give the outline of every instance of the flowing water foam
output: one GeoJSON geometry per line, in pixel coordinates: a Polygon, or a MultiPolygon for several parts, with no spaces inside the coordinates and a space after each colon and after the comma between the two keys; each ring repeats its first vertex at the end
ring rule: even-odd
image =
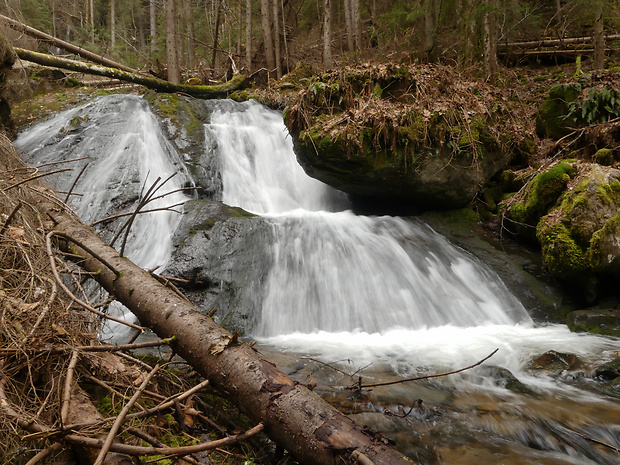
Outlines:
{"type": "Polygon", "coordinates": [[[293,350],[319,353],[326,357],[346,357],[364,354],[364,359],[389,358],[394,353],[410,354],[412,360],[437,361],[440,366],[451,367],[471,361],[497,347],[503,348],[496,359],[519,371],[527,357],[550,349],[569,350],[576,345],[599,352],[614,345],[603,338],[587,338],[571,333],[563,326],[536,327],[521,304],[508,290],[496,274],[420,221],[395,217],[369,217],[352,214],[341,194],[308,177],[294,159],[291,140],[278,113],[249,102],[214,112],[206,131],[219,141],[225,202],[261,214],[270,219],[275,232],[274,265],[268,277],[258,326],[254,334],[263,341],[293,350]]]}
{"type": "MultiPolygon", "coordinates": [[[[365,379],[393,379],[460,368],[480,360],[497,348],[490,371],[473,371],[446,379],[436,391],[410,384],[392,388],[375,388],[375,399],[391,399],[371,405],[370,411],[392,410],[400,416],[415,398],[440,398],[448,390],[455,398],[435,405],[450,405],[431,424],[427,418],[441,407],[415,410],[419,423],[401,420],[384,427],[394,438],[402,428],[407,439],[437,429],[433,441],[443,464],[502,463],[578,464],[615,463],[614,454],[599,450],[583,437],[590,435],[617,445],[619,408],[616,403],[553,378],[526,370],[534,357],[551,350],[603,362],[620,348],[616,339],[571,333],[565,325],[535,325],[522,305],[507,289],[496,274],[418,220],[353,215],[342,195],[307,177],[294,159],[292,144],[279,114],[250,102],[213,112],[206,135],[217,140],[221,159],[224,201],[268,217],[274,230],[273,265],[267,277],[259,321],[253,334],[276,360],[278,356],[270,349],[301,354],[288,362],[302,382],[312,382],[328,362],[340,360],[365,368],[365,379]],[[527,394],[521,395],[505,388],[514,373],[527,394]],[[310,369],[304,373],[299,360],[316,360],[317,356],[322,362],[310,369]],[[457,411],[471,412],[471,416],[451,412],[456,404],[457,411]]],[[[380,427],[386,423],[384,413],[369,417],[372,413],[358,413],[359,421],[380,427]]],[[[419,443],[400,438],[399,448],[418,458],[419,443]]],[[[329,386],[322,392],[340,404],[350,403],[350,397],[339,397],[329,386]]],[[[337,382],[327,369],[325,384],[347,383],[347,376],[337,382]]],[[[348,363],[335,370],[348,370],[348,363]]]]}
{"type": "MultiPolygon", "coordinates": [[[[158,178],[160,183],[169,179],[157,192],[156,196],[167,195],[149,203],[144,209],[155,210],[183,203],[187,198],[177,190],[181,188],[185,179],[184,168],[175,151],[160,131],[158,122],[142,98],[131,96],[112,96],[97,99],[82,107],[64,112],[22,133],[15,144],[29,154],[37,165],[76,159],[82,159],[65,165],[72,168],[71,172],[61,174],[55,185],[67,190],[84,166],[85,170],[72,190],[78,195],[71,196],[70,203],[84,223],[89,223],[123,211],[129,211],[158,178]]],[[[181,216],[173,211],[159,211],[137,215],[130,230],[124,254],[143,269],[164,269],[173,251],[171,237],[181,216]]],[[[122,341],[126,328],[113,323],[104,333],[105,337],[115,337],[122,341]]],[[[119,306],[113,312],[132,320],[132,315],[119,306]]],[[[115,228],[101,233],[109,240],[117,232],[115,228]]]]}

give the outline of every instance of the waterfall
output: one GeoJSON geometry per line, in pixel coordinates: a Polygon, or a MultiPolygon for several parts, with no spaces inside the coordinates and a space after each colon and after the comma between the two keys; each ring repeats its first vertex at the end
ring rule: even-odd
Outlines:
{"type": "Polygon", "coordinates": [[[485,324],[511,324],[530,321],[525,309],[490,270],[454,246],[422,222],[392,217],[376,217],[358,216],[345,209],[349,207],[343,195],[307,176],[293,158],[292,143],[279,114],[248,101],[214,112],[206,129],[209,136],[217,138],[222,167],[223,197],[225,202],[262,214],[270,219],[276,239],[273,249],[274,265],[268,277],[256,336],[275,336],[295,332],[332,331],[353,331],[380,332],[396,328],[416,329],[446,325],[469,327],[485,324]]]}
{"type": "MultiPolygon", "coordinates": [[[[187,198],[178,191],[186,181],[185,169],[176,152],[162,134],[157,121],[144,100],[135,96],[109,96],[96,99],[83,107],[66,111],[23,132],[16,141],[16,145],[29,154],[34,165],[66,163],[58,166],[69,166],[72,170],[59,174],[52,182],[54,187],[62,191],[69,189],[80,170],[85,169],[72,191],[77,195],[70,196],[70,204],[85,224],[120,213],[132,211],[157,178],[160,184],[169,179],[156,193],[156,199],[144,208],[150,210],[160,210],[170,206],[182,204],[187,198]]],[[[172,211],[156,211],[137,215],[129,233],[124,254],[140,267],[147,269],[163,269],[170,259],[172,248],[171,238],[180,218],[179,214],[172,211]]],[[[104,238],[110,240],[128,217],[98,227],[104,238]]],[[[125,329],[113,323],[104,333],[106,337],[121,336],[125,329]]],[[[112,309],[113,313],[133,317],[119,306],[112,309]]],[[[115,245],[122,244],[120,238],[115,245]]]]}

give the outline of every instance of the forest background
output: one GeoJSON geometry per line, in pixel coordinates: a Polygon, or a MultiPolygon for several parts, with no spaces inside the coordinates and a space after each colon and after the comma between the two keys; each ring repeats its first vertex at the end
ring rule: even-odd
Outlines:
{"type": "MultiPolygon", "coordinates": [[[[323,69],[356,61],[439,62],[495,80],[498,74],[498,58],[510,64],[573,61],[582,56],[591,57],[594,69],[605,67],[605,51],[613,50],[620,21],[618,3],[607,0],[417,0],[134,0],[5,0],[0,6],[0,13],[99,54],[116,59],[133,68],[150,67],[151,71],[174,82],[194,77],[206,81],[220,78],[234,69],[245,69],[249,74],[265,67],[270,77],[281,77],[302,61],[323,69]]],[[[48,46],[48,52],[62,53],[48,46]]]]}

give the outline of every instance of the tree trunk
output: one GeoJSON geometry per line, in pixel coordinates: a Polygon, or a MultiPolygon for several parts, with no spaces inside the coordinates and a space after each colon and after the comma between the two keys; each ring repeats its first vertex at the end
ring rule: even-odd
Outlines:
{"type": "Polygon", "coordinates": [[[595,20],[593,30],[594,52],[594,56],[593,63],[594,69],[603,69],[605,62],[605,43],[603,17],[603,0],[599,0],[594,2],[593,6],[595,15],[595,20]]]}
{"type": "Polygon", "coordinates": [[[436,28],[434,10],[434,0],[424,0],[424,32],[425,30],[424,39],[424,51],[430,59],[435,43],[435,34],[436,28]]]}
{"type": "Polygon", "coordinates": [[[243,9],[242,0],[237,0],[237,32],[236,53],[237,57],[242,57],[242,48],[243,26],[243,20],[242,22],[243,14],[243,9]]]}
{"type": "Polygon", "coordinates": [[[251,419],[262,422],[271,439],[294,455],[301,463],[312,465],[331,465],[356,462],[369,463],[376,465],[411,465],[411,461],[406,459],[391,446],[332,407],[304,386],[295,383],[245,343],[240,342],[206,315],[199,312],[185,299],[161,284],[146,271],[138,267],[104,243],[90,230],[53,204],[43,204],[38,206],[43,218],[51,218],[55,225],[54,230],[68,235],[89,249],[93,255],[76,246],[69,246],[70,252],[84,258],[79,260],[80,267],[92,272],[97,281],[136,315],[142,323],[164,338],[176,336],[173,349],[233,402],[241,406],[251,419]],[[116,269],[112,270],[98,260],[100,258],[116,269]]]}
{"type": "Polygon", "coordinates": [[[95,33],[94,12],[94,0],[89,0],[90,16],[90,35],[91,41],[94,45],[95,39],[95,33]]]}
{"type": "Polygon", "coordinates": [[[178,57],[178,51],[176,37],[176,25],[175,0],[166,0],[166,51],[168,71],[168,81],[174,84],[180,84],[180,73],[178,57]]]}
{"type": "Polygon", "coordinates": [[[275,65],[274,48],[271,29],[270,4],[269,0],[261,0],[261,20],[264,37],[265,55],[268,71],[270,72],[275,69],[275,65]]]}
{"type": "Polygon", "coordinates": [[[188,68],[193,69],[195,68],[195,61],[194,28],[194,17],[192,9],[192,0],[185,0],[185,4],[186,8],[185,12],[185,16],[187,20],[188,50],[187,48],[188,60],[188,68]]]}
{"type": "Polygon", "coordinates": [[[215,0],[215,23],[213,44],[211,65],[212,67],[213,73],[215,73],[216,65],[216,56],[218,45],[220,22],[221,0],[215,0]]]}
{"type": "Polygon", "coordinates": [[[331,47],[331,0],[323,0],[323,45],[324,51],[323,55],[324,65],[325,70],[331,69],[333,67],[333,63],[331,47]]]}
{"type": "Polygon", "coordinates": [[[150,0],[149,4],[150,26],[150,55],[152,60],[156,50],[157,24],[156,0],[150,0]]]}
{"type": "Polygon", "coordinates": [[[344,0],[344,10],[345,24],[347,41],[348,53],[353,54],[355,50],[354,34],[353,32],[352,21],[351,0],[344,0]]]}
{"type": "Polygon", "coordinates": [[[484,57],[485,71],[488,79],[492,82],[496,81],[498,73],[497,48],[497,29],[496,6],[496,0],[487,0],[488,11],[484,19],[484,57]]]}
{"type": "Polygon", "coordinates": [[[279,0],[273,0],[273,8],[274,42],[275,63],[276,69],[276,76],[278,80],[282,78],[281,57],[280,39],[279,20],[279,9],[278,4],[279,0]]]}
{"type": "Polygon", "coordinates": [[[114,61],[101,56],[57,38],[38,30],[21,23],[5,16],[0,15],[0,20],[7,22],[10,27],[31,36],[50,43],[58,47],[99,64],[109,67],[125,71],[129,73],[135,73],[138,71],[114,61]]]}
{"type": "Polygon", "coordinates": [[[110,0],[110,43],[111,49],[115,49],[116,37],[116,19],[115,4],[115,0],[110,0]]]}
{"type": "Polygon", "coordinates": [[[246,66],[250,71],[252,68],[252,0],[246,0],[246,9],[245,13],[246,17],[246,51],[246,66]]]}
{"type": "Polygon", "coordinates": [[[355,44],[356,50],[361,51],[362,49],[361,19],[360,0],[350,0],[352,5],[352,22],[353,32],[355,39],[355,44]]]}
{"type": "Polygon", "coordinates": [[[161,92],[180,92],[200,98],[225,98],[229,93],[242,87],[245,83],[246,76],[238,74],[226,83],[214,85],[196,86],[177,84],[154,78],[93,64],[80,62],[18,48],[13,48],[19,58],[46,66],[51,66],[83,73],[97,75],[139,84],[161,92]]]}

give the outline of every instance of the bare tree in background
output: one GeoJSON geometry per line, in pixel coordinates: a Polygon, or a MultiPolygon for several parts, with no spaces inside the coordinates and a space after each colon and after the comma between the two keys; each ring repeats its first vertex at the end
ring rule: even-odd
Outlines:
{"type": "Polygon", "coordinates": [[[331,69],[333,66],[333,61],[331,47],[331,0],[324,0],[323,5],[323,48],[324,52],[323,55],[324,69],[331,69]]]}
{"type": "Polygon", "coordinates": [[[168,79],[172,84],[180,84],[180,73],[177,47],[175,9],[175,0],[166,0],[166,51],[168,71],[168,79]]]}
{"type": "Polygon", "coordinates": [[[266,60],[267,66],[270,72],[276,68],[274,52],[274,45],[272,35],[272,27],[270,1],[268,0],[261,0],[261,20],[264,37],[265,51],[266,60]]]}

